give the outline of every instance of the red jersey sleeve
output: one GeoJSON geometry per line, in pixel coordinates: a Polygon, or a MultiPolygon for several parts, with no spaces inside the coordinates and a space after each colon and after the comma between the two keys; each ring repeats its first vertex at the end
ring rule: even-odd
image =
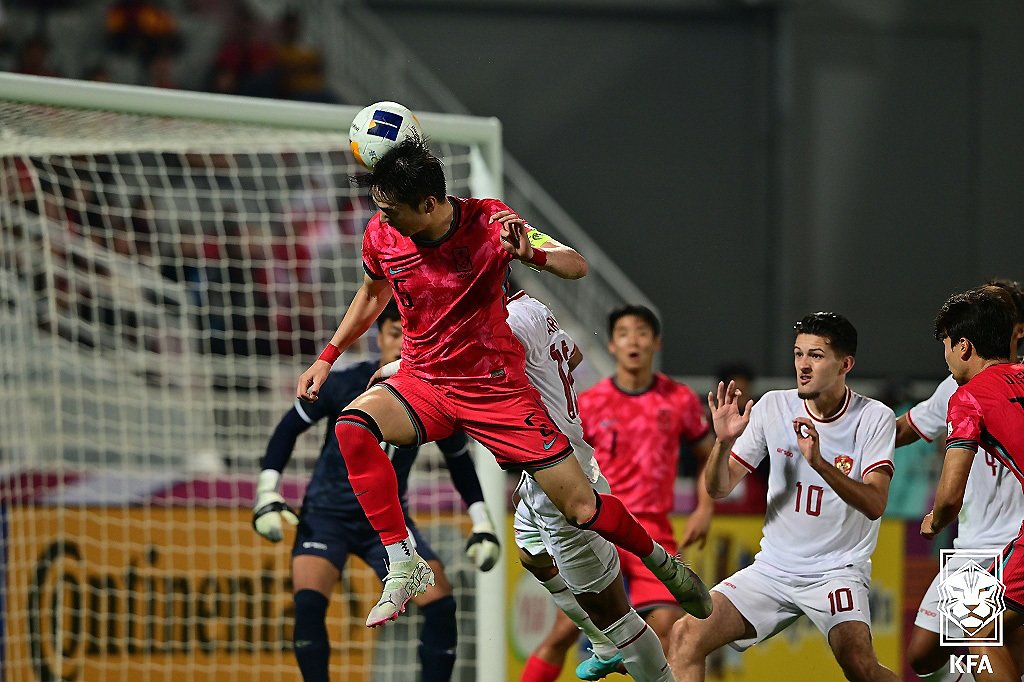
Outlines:
{"type": "Polygon", "coordinates": [[[687,386],[680,386],[679,403],[680,414],[682,418],[682,436],[689,443],[696,443],[707,435],[710,429],[706,414],[695,392],[687,386]]]}
{"type": "Polygon", "coordinates": [[[378,231],[375,224],[377,218],[373,218],[368,224],[363,236],[362,249],[363,269],[370,278],[376,280],[381,280],[385,279],[385,274],[379,258],[379,250],[376,248],[375,237],[378,231]]]}
{"type": "Polygon", "coordinates": [[[949,400],[947,415],[947,430],[946,449],[961,448],[977,452],[983,424],[980,406],[966,387],[959,387],[949,400]]]}

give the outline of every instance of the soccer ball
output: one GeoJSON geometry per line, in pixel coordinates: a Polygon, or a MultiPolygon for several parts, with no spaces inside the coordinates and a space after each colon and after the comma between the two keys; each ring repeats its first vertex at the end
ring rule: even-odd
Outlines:
{"type": "Polygon", "coordinates": [[[349,135],[351,151],[359,163],[371,170],[382,157],[402,141],[411,137],[422,139],[418,120],[408,108],[395,102],[384,101],[369,105],[357,113],[351,125],[349,135]]]}

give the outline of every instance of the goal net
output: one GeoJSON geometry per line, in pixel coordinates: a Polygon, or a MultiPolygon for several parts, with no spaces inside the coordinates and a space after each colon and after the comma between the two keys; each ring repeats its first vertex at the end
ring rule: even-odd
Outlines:
{"type": "MultiPolygon", "coordinates": [[[[299,680],[291,648],[290,536],[275,546],[253,533],[250,512],[260,457],[277,420],[291,407],[295,379],[329,338],[362,277],[360,242],[370,205],[348,177],[360,171],[347,150],[347,125],[358,108],[273,103],[2,75],[0,79],[0,479],[0,667],[4,681],[92,680],[299,680]]],[[[461,551],[468,525],[435,447],[428,447],[418,459],[409,485],[412,513],[446,565],[458,605],[460,639],[456,680],[478,680],[477,659],[505,657],[500,636],[494,652],[477,651],[477,585],[500,576],[478,578],[461,551]]],[[[337,680],[416,680],[417,613],[378,634],[362,624],[380,589],[376,576],[357,560],[350,563],[328,611],[333,670],[337,680]]],[[[444,161],[452,194],[499,191],[486,161],[500,147],[494,122],[434,115],[420,118],[444,161]]],[[[282,491],[297,506],[325,433],[321,422],[298,442],[282,491]]],[[[501,508],[501,479],[485,468],[490,505],[501,508]]],[[[343,357],[346,363],[373,355],[373,335],[343,357]]]]}

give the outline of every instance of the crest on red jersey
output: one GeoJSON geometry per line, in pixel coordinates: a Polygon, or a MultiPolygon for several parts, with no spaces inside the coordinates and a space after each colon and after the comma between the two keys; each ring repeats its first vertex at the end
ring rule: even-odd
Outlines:
{"type": "Polygon", "coordinates": [[[455,261],[455,271],[461,273],[472,271],[472,264],[470,258],[470,251],[468,247],[458,247],[453,249],[452,253],[455,261]]]}
{"type": "Polygon", "coordinates": [[[847,455],[840,455],[834,458],[834,465],[843,473],[848,477],[853,467],[853,458],[847,455]]]}

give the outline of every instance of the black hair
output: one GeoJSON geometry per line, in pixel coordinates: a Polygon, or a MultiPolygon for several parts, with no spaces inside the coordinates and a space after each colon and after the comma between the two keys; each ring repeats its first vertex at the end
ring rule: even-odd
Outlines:
{"type": "Polygon", "coordinates": [[[980,358],[987,359],[1001,359],[1007,357],[1016,321],[1016,312],[1011,294],[1005,289],[996,285],[985,285],[950,297],[941,308],[935,320],[934,327],[935,338],[940,341],[948,336],[953,344],[964,338],[971,342],[980,358]]]}
{"type": "Polygon", "coordinates": [[[753,382],[756,377],[754,370],[748,365],[742,362],[732,362],[718,366],[715,373],[716,376],[719,381],[727,382],[731,379],[740,378],[753,382]]]}
{"type": "Polygon", "coordinates": [[[1006,278],[992,278],[985,284],[1001,288],[1007,292],[1011,298],[1016,314],[1016,323],[1024,323],[1024,289],[1021,284],[1017,281],[1006,278]]]}
{"type": "Polygon", "coordinates": [[[400,312],[393,298],[385,307],[377,318],[376,323],[378,330],[381,330],[387,321],[400,321],[400,312]]]}
{"type": "Polygon", "coordinates": [[[614,309],[609,315],[608,320],[608,336],[610,340],[613,334],[614,328],[618,320],[626,316],[633,316],[637,317],[650,326],[655,337],[660,337],[661,333],[661,324],[655,313],[649,308],[643,305],[631,304],[627,304],[614,309]]]}
{"type": "Polygon", "coordinates": [[[833,312],[821,311],[807,315],[794,324],[795,335],[806,334],[819,336],[827,339],[834,350],[841,355],[856,356],[858,337],[856,329],[848,319],[841,315],[833,312]]]}
{"type": "Polygon", "coordinates": [[[447,194],[442,162],[430,152],[424,139],[414,136],[405,139],[381,157],[370,172],[354,176],[353,180],[357,186],[370,188],[386,201],[417,207],[428,195],[443,201],[447,194]]]}

